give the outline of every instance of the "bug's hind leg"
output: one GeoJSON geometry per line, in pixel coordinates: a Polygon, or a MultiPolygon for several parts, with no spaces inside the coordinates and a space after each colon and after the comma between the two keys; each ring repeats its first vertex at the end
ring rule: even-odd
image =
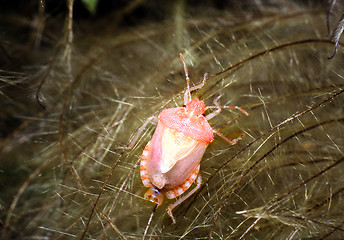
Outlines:
{"type": "Polygon", "coordinates": [[[207,78],[207,73],[205,73],[203,78],[202,82],[196,85],[197,86],[190,87],[190,80],[187,66],[185,62],[185,60],[182,54],[180,52],[180,57],[184,67],[185,76],[187,85],[187,89],[184,94],[184,105],[191,101],[191,92],[201,88],[204,86],[207,78]]]}
{"type": "Polygon", "coordinates": [[[206,109],[216,108],[216,110],[215,111],[211,113],[206,116],[206,119],[209,120],[217,115],[221,112],[221,110],[225,108],[230,109],[236,109],[238,110],[247,116],[250,115],[245,110],[237,106],[220,106],[220,104],[218,102],[222,95],[219,95],[219,96],[215,98],[213,102],[215,106],[207,106],[206,109]]]}
{"type": "Polygon", "coordinates": [[[189,102],[191,101],[191,97],[190,84],[190,79],[189,77],[187,65],[186,66],[185,60],[182,54],[183,53],[180,53],[180,57],[183,64],[184,68],[185,77],[187,85],[187,89],[184,94],[184,105],[185,105],[189,102]]]}
{"type": "Polygon", "coordinates": [[[226,137],[221,133],[213,129],[213,132],[227,142],[228,144],[233,145],[235,144],[242,139],[242,136],[240,136],[234,139],[229,139],[226,137]]]}
{"type": "Polygon", "coordinates": [[[190,88],[190,92],[192,92],[203,87],[204,86],[207,79],[208,73],[205,73],[203,77],[202,83],[201,81],[199,84],[198,84],[190,88]]]}
{"type": "Polygon", "coordinates": [[[221,107],[218,102],[218,101],[222,96],[223,95],[219,95],[219,96],[215,98],[213,102],[215,106],[208,106],[207,105],[206,110],[212,108],[216,108],[216,110],[211,113],[205,116],[207,117],[204,117],[208,120],[209,120],[217,115],[221,112],[221,107]]]}
{"type": "MultiPolygon", "coordinates": [[[[205,118],[208,120],[214,117],[220,113],[223,108],[237,109],[238,110],[242,112],[243,114],[248,115],[248,113],[243,109],[237,106],[220,106],[220,104],[218,102],[222,95],[219,95],[219,96],[215,98],[213,102],[215,106],[207,106],[206,109],[215,108],[216,108],[216,110],[206,116],[205,118]]],[[[237,143],[238,141],[242,139],[242,138],[240,135],[238,138],[230,140],[231,139],[229,139],[219,132],[213,129],[213,132],[223,139],[228,143],[232,145],[237,143]]]]}

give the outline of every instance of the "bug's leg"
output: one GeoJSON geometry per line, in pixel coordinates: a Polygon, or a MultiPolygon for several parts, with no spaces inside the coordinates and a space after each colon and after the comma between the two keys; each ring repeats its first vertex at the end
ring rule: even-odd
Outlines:
{"type": "MultiPolygon", "coordinates": [[[[192,195],[200,188],[202,183],[202,179],[200,175],[198,175],[196,182],[197,184],[195,188],[194,188],[184,196],[176,201],[176,202],[168,206],[168,213],[172,220],[174,225],[176,222],[174,216],[173,218],[172,210],[187,199],[192,195]]],[[[193,179],[191,183],[194,181],[198,173],[200,165],[198,165],[198,166],[188,179],[181,185],[184,185],[187,181],[189,186],[186,189],[192,184],[189,185],[191,176],[193,179]],[[197,171],[197,174],[194,173],[197,171]]],[[[165,193],[168,198],[170,198],[177,197],[173,195],[175,195],[184,193],[181,191],[178,192],[174,191],[170,193],[172,194],[171,195],[167,195],[167,192],[165,193]]]]}
{"type": "Polygon", "coordinates": [[[335,44],[334,48],[334,52],[333,53],[328,59],[332,59],[335,55],[337,51],[339,43],[339,40],[344,30],[344,13],[343,13],[340,18],[340,19],[337,24],[335,31],[333,35],[333,40],[335,44]]]}
{"type": "Polygon", "coordinates": [[[246,111],[240,107],[236,106],[221,106],[221,108],[235,109],[238,110],[247,116],[249,115],[247,111],[246,111]]]}
{"type": "MultiPolygon", "coordinates": [[[[220,113],[222,108],[226,108],[237,109],[239,110],[246,115],[248,115],[248,113],[244,110],[237,106],[220,106],[218,102],[218,101],[222,95],[219,95],[218,97],[214,99],[214,105],[216,106],[209,106],[205,108],[207,109],[211,108],[215,108],[217,109],[213,112],[207,115],[205,118],[208,120],[214,117],[220,113]]],[[[231,145],[235,144],[240,140],[243,138],[240,136],[232,140],[229,139],[219,132],[213,129],[213,132],[223,139],[229,144],[231,145]]]]}
{"type": "Polygon", "coordinates": [[[205,118],[208,120],[214,117],[220,113],[221,111],[221,107],[218,102],[218,101],[222,96],[223,95],[219,95],[219,96],[215,98],[213,102],[216,105],[214,106],[208,106],[205,108],[206,110],[210,108],[215,108],[217,109],[213,112],[207,115],[205,118]]]}
{"type": "Polygon", "coordinates": [[[189,102],[191,101],[191,97],[190,84],[190,79],[188,73],[187,64],[186,66],[185,60],[182,54],[183,53],[180,53],[180,57],[184,67],[185,76],[187,85],[187,89],[184,94],[184,105],[185,105],[189,102]]]}
{"type": "Polygon", "coordinates": [[[215,106],[208,106],[205,108],[206,110],[211,108],[215,108],[217,109],[213,112],[209,114],[205,117],[208,121],[209,120],[217,115],[221,112],[221,109],[225,108],[232,109],[236,109],[238,110],[247,116],[250,115],[245,110],[237,106],[220,106],[218,102],[218,100],[223,96],[221,95],[220,95],[216,98],[215,98],[213,102],[215,106]]]}
{"type": "Polygon", "coordinates": [[[208,73],[205,73],[203,77],[203,78],[202,82],[190,88],[190,92],[192,92],[203,87],[204,86],[207,79],[208,73]]]}
{"type": "Polygon", "coordinates": [[[119,149],[129,150],[133,148],[137,141],[140,136],[149,123],[152,122],[156,123],[158,118],[156,116],[152,116],[148,118],[136,132],[130,139],[128,144],[126,145],[128,146],[120,147],[116,147],[119,149]]]}
{"type": "Polygon", "coordinates": [[[189,177],[180,185],[176,187],[166,190],[165,194],[168,199],[172,199],[177,197],[185,192],[192,184],[196,179],[200,169],[200,164],[198,164],[198,165],[193,171],[189,177]]]}
{"type": "Polygon", "coordinates": [[[187,89],[184,94],[184,105],[191,101],[191,92],[201,88],[204,86],[207,79],[207,75],[209,74],[205,73],[202,82],[198,84],[197,85],[190,88],[190,79],[188,73],[187,64],[186,66],[185,60],[182,54],[180,52],[180,57],[183,63],[184,69],[187,85],[187,89]]]}
{"type": "Polygon", "coordinates": [[[240,136],[236,138],[231,140],[229,139],[219,132],[213,129],[213,132],[227,142],[228,144],[233,145],[235,144],[243,138],[240,136]]]}
{"type": "Polygon", "coordinates": [[[168,206],[168,213],[171,218],[172,218],[173,224],[177,223],[176,222],[173,216],[172,211],[174,208],[183,202],[187,199],[192,195],[201,187],[202,181],[201,175],[200,174],[197,178],[196,183],[197,183],[196,187],[191,190],[191,191],[181,198],[179,199],[174,203],[168,206]]]}

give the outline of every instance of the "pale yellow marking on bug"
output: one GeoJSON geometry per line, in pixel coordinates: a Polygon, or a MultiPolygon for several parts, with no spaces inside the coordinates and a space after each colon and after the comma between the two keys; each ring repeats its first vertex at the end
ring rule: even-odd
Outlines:
{"type": "Polygon", "coordinates": [[[194,149],[199,142],[191,138],[176,130],[166,127],[163,133],[162,142],[162,157],[161,172],[164,173],[168,172],[177,162],[190,154],[194,149]]]}

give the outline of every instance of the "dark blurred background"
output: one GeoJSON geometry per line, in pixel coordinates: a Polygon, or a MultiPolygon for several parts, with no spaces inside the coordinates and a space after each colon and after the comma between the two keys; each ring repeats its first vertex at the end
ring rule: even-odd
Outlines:
{"type": "Polygon", "coordinates": [[[328,1],[137,1],[1,1],[0,13],[0,235],[2,239],[222,239],[341,239],[343,235],[343,114],[343,51],[340,44],[335,58],[329,59],[334,50],[332,36],[343,10],[342,2],[336,3],[330,14],[328,1]],[[132,150],[121,149],[148,117],[158,114],[164,109],[183,105],[185,78],[179,53],[183,53],[189,69],[192,84],[196,84],[208,73],[206,85],[192,95],[210,104],[221,94],[220,105],[237,105],[249,112],[247,117],[238,111],[225,109],[210,121],[211,126],[229,138],[244,137],[237,145],[231,146],[218,137],[210,144],[201,163],[202,187],[198,192],[174,210],[177,225],[172,225],[165,208],[176,200],[165,200],[163,205],[154,210],[154,204],[142,198],[145,191],[139,175],[140,157],[155,128],[154,124],[147,125],[132,150]],[[330,21],[330,36],[326,24],[327,16],[330,21]]]}

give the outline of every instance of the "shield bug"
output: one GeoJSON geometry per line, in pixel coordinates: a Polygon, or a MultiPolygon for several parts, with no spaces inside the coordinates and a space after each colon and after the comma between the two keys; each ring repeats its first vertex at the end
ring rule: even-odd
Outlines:
{"type": "Polygon", "coordinates": [[[221,108],[230,108],[239,110],[246,115],[248,115],[246,111],[236,106],[220,106],[218,103],[220,96],[214,100],[215,106],[211,106],[205,107],[204,101],[197,99],[191,99],[191,92],[204,86],[206,79],[205,74],[202,83],[190,88],[189,81],[188,70],[183,55],[180,54],[184,69],[187,84],[187,88],[184,94],[184,106],[175,108],[166,109],[161,112],[158,117],[158,124],[152,138],[146,146],[141,157],[140,172],[142,181],[144,186],[149,188],[144,197],[154,202],[159,206],[162,204],[164,196],[170,199],[176,198],[188,190],[196,179],[197,186],[174,203],[168,206],[168,213],[174,224],[175,220],[171,211],[200,188],[202,181],[201,176],[198,174],[200,169],[200,162],[207,147],[214,138],[214,133],[221,137],[230,144],[236,143],[240,138],[230,140],[212,128],[208,122],[209,119],[217,115],[221,110],[221,108]],[[204,116],[205,111],[210,108],[217,108],[214,112],[204,116]]]}

